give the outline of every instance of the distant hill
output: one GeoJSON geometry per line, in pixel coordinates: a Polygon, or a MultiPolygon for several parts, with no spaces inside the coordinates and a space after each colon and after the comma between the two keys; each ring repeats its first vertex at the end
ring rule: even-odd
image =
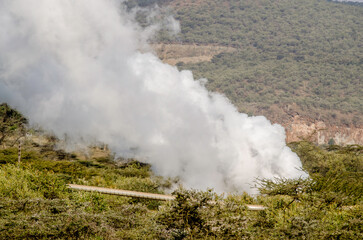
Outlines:
{"type": "Polygon", "coordinates": [[[129,4],[138,4],[145,6],[156,4],[167,6],[181,25],[181,33],[176,37],[172,37],[162,32],[156,42],[173,43],[173,48],[178,48],[178,44],[187,44],[209,46],[229,46],[237,51],[220,52],[207,61],[202,57],[200,62],[192,61],[185,61],[185,56],[180,56],[180,61],[174,60],[179,69],[191,69],[197,78],[208,78],[207,88],[223,93],[243,112],[253,115],[265,115],[274,122],[288,125],[296,115],[308,123],[323,121],[326,125],[361,129],[363,125],[363,92],[362,87],[363,65],[363,7],[358,4],[353,5],[329,1],[307,0],[283,0],[279,1],[265,0],[230,0],[226,1],[212,0],[193,0],[189,1],[173,0],[156,1],[129,1],[129,4]]]}

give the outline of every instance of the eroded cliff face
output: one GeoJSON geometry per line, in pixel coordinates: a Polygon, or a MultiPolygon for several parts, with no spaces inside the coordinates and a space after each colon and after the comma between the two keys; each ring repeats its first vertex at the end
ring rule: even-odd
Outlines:
{"type": "Polygon", "coordinates": [[[286,142],[292,142],[297,141],[305,139],[314,142],[318,144],[334,144],[343,145],[356,144],[363,145],[363,128],[340,126],[336,126],[329,124],[327,124],[322,121],[310,120],[306,120],[302,119],[298,116],[294,116],[290,122],[283,124],[285,128],[286,132],[286,142]]]}

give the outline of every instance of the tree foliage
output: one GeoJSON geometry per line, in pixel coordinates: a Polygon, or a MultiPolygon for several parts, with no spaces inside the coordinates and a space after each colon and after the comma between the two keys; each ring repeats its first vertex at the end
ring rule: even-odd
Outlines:
{"type": "MultiPolygon", "coordinates": [[[[158,193],[162,193],[163,189],[171,186],[170,180],[155,176],[151,171],[150,165],[140,163],[136,161],[122,162],[115,161],[112,155],[81,160],[76,153],[66,153],[50,148],[58,141],[52,137],[41,145],[30,138],[25,141],[22,162],[17,162],[17,148],[7,146],[0,150],[0,239],[363,239],[362,195],[363,183],[363,146],[355,145],[342,147],[336,145],[318,146],[306,141],[290,144],[291,149],[296,152],[302,161],[303,167],[309,174],[309,179],[261,179],[256,182],[261,194],[253,197],[245,193],[220,195],[210,190],[206,191],[188,190],[181,188],[174,191],[175,200],[163,203],[155,200],[141,200],[97,193],[73,191],[67,188],[66,184],[71,183],[158,193]],[[249,211],[245,204],[260,204],[267,208],[261,211],[249,211]]],[[[17,138],[23,133],[14,131],[12,137],[17,138]]]]}
{"type": "Polygon", "coordinates": [[[1,104],[0,105],[0,144],[3,144],[7,137],[14,136],[16,135],[16,139],[17,139],[25,134],[25,126],[27,123],[27,119],[20,113],[5,103],[1,104]]]}
{"type": "Polygon", "coordinates": [[[68,190],[65,184],[70,183],[161,193],[163,188],[170,186],[169,180],[154,176],[149,165],[134,161],[121,163],[113,161],[112,156],[81,160],[76,153],[68,154],[60,153],[48,146],[54,142],[38,144],[29,138],[24,144],[23,159],[21,163],[17,163],[17,149],[9,147],[0,150],[0,239],[7,239],[362,239],[362,211],[362,147],[357,145],[344,147],[334,145],[320,147],[308,142],[291,143],[291,148],[299,155],[311,178],[305,179],[280,179],[270,180],[262,179],[258,181],[261,195],[253,197],[245,193],[220,195],[211,190],[205,191],[178,189],[173,193],[176,198],[174,201],[162,203],[154,200],[138,200],[95,193],[68,190]],[[248,211],[245,204],[260,204],[268,207],[262,211],[248,211]]]}

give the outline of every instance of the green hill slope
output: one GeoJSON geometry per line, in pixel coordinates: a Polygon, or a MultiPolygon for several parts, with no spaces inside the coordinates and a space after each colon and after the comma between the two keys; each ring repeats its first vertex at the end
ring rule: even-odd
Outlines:
{"type": "Polygon", "coordinates": [[[181,32],[176,39],[162,33],[158,41],[231,46],[237,48],[237,51],[217,54],[211,61],[192,64],[177,64],[180,69],[191,69],[197,78],[206,77],[209,81],[207,88],[226,94],[238,107],[242,111],[254,114],[264,114],[274,121],[283,122],[292,114],[315,120],[318,119],[336,125],[353,125],[360,128],[363,124],[363,92],[362,87],[363,65],[363,7],[359,5],[350,5],[327,1],[309,0],[283,0],[279,1],[265,0],[230,0],[226,1],[208,0],[183,1],[176,0],[172,1],[159,1],[160,4],[168,5],[181,25],[181,32]],[[285,113],[275,112],[277,108],[281,109],[285,113]],[[293,108],[292,112],[287,110],[293,108]]]}

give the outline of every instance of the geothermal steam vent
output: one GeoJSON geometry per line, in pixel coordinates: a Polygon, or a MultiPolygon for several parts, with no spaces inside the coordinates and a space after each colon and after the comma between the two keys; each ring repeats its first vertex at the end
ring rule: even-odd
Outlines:
{"type": "Polygon", "coordinates": [[[208,92],[201,82],[194,80],[191,72],[187,71],[180,72],[174,67],[164,64],[151,53],[141,53],[138,49],[145,48],[145,40],[149,38],[150,29],[143,30],[135,22],[132,16],[120,7],[119,1],[79,0],[0,0],[0,100],[15,106],[29,117],[32,123],[36,123],[54,132],[59,138],[67,134],[75,143],[82,139],[91,142],[97,139],[108,144],[117,154],[136,157],[151,164],[155,172],[164,176],[178,176],[187,187],[200,188],[214,187],[217,191],[243,190],[250,191],[249,186],[256,177],[270,178],[280,176],[291,178],[304,174],[297,169],[302,166],[299,159],[285,144],[284,129],[278,125],[273,125],[263,117],[249,117],[245,114],[238,113],[235,107],[221,94],[208,92]]]}

